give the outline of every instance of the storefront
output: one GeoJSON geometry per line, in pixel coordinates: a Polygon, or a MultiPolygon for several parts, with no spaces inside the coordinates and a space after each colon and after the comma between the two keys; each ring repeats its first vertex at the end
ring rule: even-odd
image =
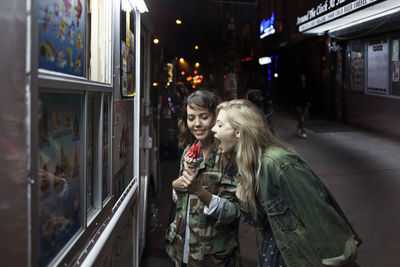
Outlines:
{"type": "Polygon", "coordinates": [[[86,0],[37,0],[18,3],[2,3],[0,10],[2,25],[11,29],[3,34],[5,49],[1,51],[3,60],[9,67],[2,72],[5,91],[3,101],[4,107],[14,112],[0,119],[7,131],[7,135],[2,135],[1,142],[9,147],[10,153],[18,155],[11,158],[2,157],[0,161],[4,168],[2,189],[0,200],[2,204],[1,215],[8,219],[1,224],[3,237],[1,242],[2,252],[9,257],[2,263],[6,266],[112,266],[138,266],[145,230],[146,193],[149,175],[149,150],[152,146],[143,116],[149,121],[149,50],[151,33],[141,20],[141,14],[147,11],[144,1],[138,0],[104,1],[86,0]]]}
{"type": "Polygon", "coordinates": [[[371,129],[388,134],[399,136],[400,132],[399,106],[400,102],[399,60],[400,24],[400,3],[394,0],[378,1],[374,0],[354,1],[341,1],[330,1],[322,3],[316,3],[316,6],[297,18],[299,31],[305,34],[325,34],[329,37],[330,66],[332,77],[332,85],[337,118],[351,124],[371,129]]]}

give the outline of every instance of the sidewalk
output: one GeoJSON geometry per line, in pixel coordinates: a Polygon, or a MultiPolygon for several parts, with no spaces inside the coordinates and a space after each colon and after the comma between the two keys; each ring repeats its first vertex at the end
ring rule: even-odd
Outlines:
{"type": "MultiPolygon", "coordinates": [[[[378,134],[341,124],[322,120],[309,122],[306,128],[308,139],[301,139],[295,136],[296,130],[296,122],[289,113],[280,112],[272,114],[278,138],[296,150],[312,167],[333,194],[363,241],[360,247],[357,261],[361,267],[378,267],[399,266],[400,260],[400,231],[399,227],[400,215],[400,141],[388,138],[378,134]]],[[[147,243],[150,249],[146,251],[143,263],[148,264],[140,266],[170,266],[162,247],[165,228],[168,218],[170,195],[171,189],[170,184],[177,174],[177,161],[162,162],[163,186],[163,192],[156,204],[159,209],[159,227],[154,229],[151,234],[151,239],[147,243]]],[[[241,223],[239,236],[241,248],[243,267],[255,266],[257,261],[257,245],[256,240],[261,241],[261,237],[254,228],[241,223]]]]}
{"type": "Polygon", "coordinates": [[[359,265],[363,267],[375,267],[400,266],[400,231],[399,227],[400,215],[400,141],[371,132],[353,127],[333,122],[323,121],[310,121],[306,128],[309,139],[300,139],[295,136],[296,122],[283,112],[273,118],[276,125],[278,137],[293,148],[309,163],[336,198],[364,243],[359,247],[358,260],[359,265]]]}

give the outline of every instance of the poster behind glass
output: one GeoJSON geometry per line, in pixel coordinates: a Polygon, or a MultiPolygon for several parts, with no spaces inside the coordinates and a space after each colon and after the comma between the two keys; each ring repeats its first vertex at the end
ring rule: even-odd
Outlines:
{"type": "Polygon", "coordinates": [[[132,149],[133,139],[133,102],[131,101],[120,100],[114,102],[113,123],[113,132],[115,145],[113,147],[113,178],[112,182],[113,194],[117,201],[126,188],[129,183],[133,178],[133,153],[132,149]]]}
{"type": "Polygon", "coordinates": [[[121,40],[121,45],[120,49],[121,53],[121,66],[122,64],[121,73],[121,93],[122,97],[133,97],[135,94],[135,42],[134,33],[135,23],[134,12],[126,12],[121,10],[121,34],[120,32],[121,40]]]}
{"type": "Polygon", "coordinates": [[[109,144],[110,110],[110,101],[111,97],[106,95],[104,96],[103,109],[103,120],[102,145],[103,143],[102,152],[102,179],[103,197],[103,201],[107,199],[110,194],[110,185],[109,166],[110,168],[109,159],[109,152],[110,152],[109,148],[110,144],[109,144]]]}
{"type": "Polygon", "coordinates": [[[82,167],[81,147],[82,111],[82,96],[77,94],[39,94],[39,147],[38,156],[40,187],[40,207],[39,224],[40,242],[39,265],[44,266],[48,264],[77,232],[81,228],[82,222],[82,209],[81,205],[82,197],[81,191],[82,167]]]}
{"type": "Polygon", "coordinates": [[[367,72],[368,81],[367,88],[368,92],[382,94],[386,94],[388,87],[389,70],[388,61],[389,52],[388,51],[388,39],[385,37],[380,38],[379,37],[368,40],[368,61],[367,66],[368,74],[367,72]]]}
{"type": "Polygon", "coordinates": [[[86,0],[39,0],[38,8],[39,28],[39,68],[55,71],[78,76],[84,76],[85,62],[86,8],[86,0]]]}

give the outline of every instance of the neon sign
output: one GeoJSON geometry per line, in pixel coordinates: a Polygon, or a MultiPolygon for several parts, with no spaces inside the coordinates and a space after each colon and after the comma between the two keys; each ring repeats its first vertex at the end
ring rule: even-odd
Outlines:
{"type": "Polygon", "coordinates": [[[270,35],[274,34],[276,30],[275,31],[274,24],[275,20],[274,11],[271,16],[268,20],[264,19],[262,21],[260,25],[260,37],[261,39],[269,35],[270,35]]]}

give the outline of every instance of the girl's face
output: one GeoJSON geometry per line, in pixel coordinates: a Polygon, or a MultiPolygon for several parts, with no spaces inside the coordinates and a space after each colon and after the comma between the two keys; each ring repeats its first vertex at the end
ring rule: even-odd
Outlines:
{"type": "Polygon", "coordinates": [[[211,129],[213,125],[214,115],[206,109],[195,106],[191,108],[188,104],[187,109],[187,125],[190,131],[195,138],[203,143],[206,141],[211,140],[212,134],[211,129]]]}
{"type": "Polygon", "coordinates": [[[234,130],[228,121],[227,118],[225,110],[221,110],[218,115],[215,126],[211,130],[215,133],[214,137],[220,141],[220,145],[219,146],[221,149],[223,153],[227,153],[232,152],[235,148],[237,144],[239,137],[239,132],[234,130]]]}

